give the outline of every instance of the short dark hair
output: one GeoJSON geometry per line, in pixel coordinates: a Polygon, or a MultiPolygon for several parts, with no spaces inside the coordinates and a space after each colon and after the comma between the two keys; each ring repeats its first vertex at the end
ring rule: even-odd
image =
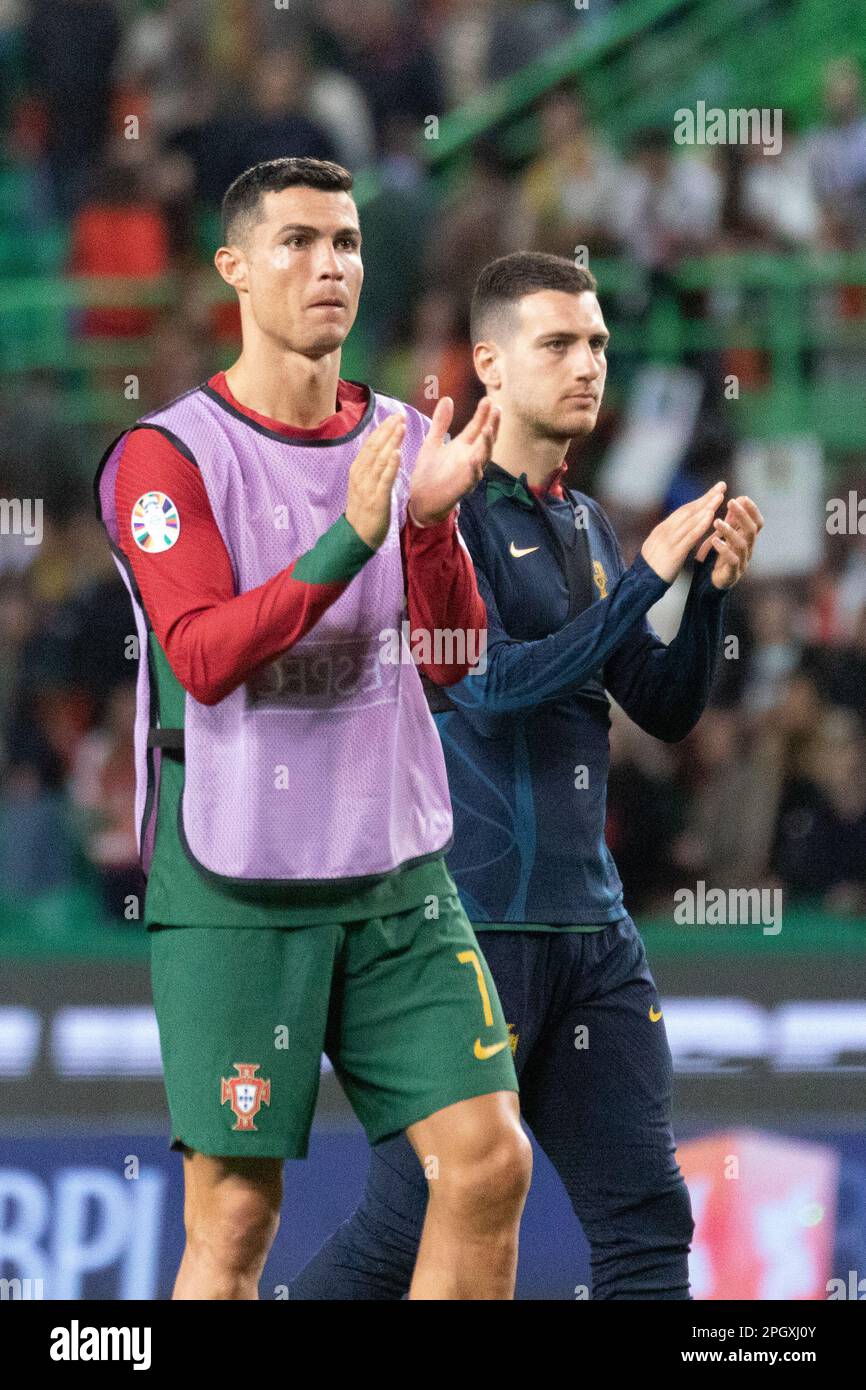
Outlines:
{"type": "Polygon", "coordinates": [[[327,192],[338,191],[351,192],[354,180],[351,172],[335,162],[307,157],[284,157],[261,162],[247,169],[232,181],[222,200],[222,235],[225,243],[240,239],[255,223],[261,196],[267,192],[279,192],[288,187],[303,186],[327,192]]]}
{"type": "Polygon", "coordinates": [[[556,290],[574,294],[597,291],[597,281],[589,270],[576,265],[569,259],[547,253],[520,251],[496,259],[483,268],[476,283],[472,298],[470,320],[470,335],[473,344],[483,339],[491,331],[493,323],[509,313],[524,296],[543,290],[556,290]]]}

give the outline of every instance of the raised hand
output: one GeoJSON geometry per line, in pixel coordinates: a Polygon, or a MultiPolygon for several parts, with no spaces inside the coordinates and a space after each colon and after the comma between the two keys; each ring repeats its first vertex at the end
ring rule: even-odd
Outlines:
{"type": "Polygon", "coordinates": [[[490,460],[499,425],[500,411],[487,396],[482,398],[472,418],[460,434],[445,445],[444,438],[452,419],[454,407],[451,397],[443,397],[438,403],[434,412],[430,429],[418,456],[412,476],[409,507],[411,517],[422,525],[430,525],[444,519],[462,497],[473,488],[480,479],[485,464],[490,460]]]}
{"type": "Polygon", "coordinates": [[[749,563],[757,534],[763,528],[764,520],[756,504],[745,495],[729,501],[724,519],[716,518],[713,524],[715,534],[707,538],[698,551],[696,558],[702,561],[712,548],[718,551],[711,578],[715,587],[722,590],[730,588],[741,579],[749,563]]]}
{"type": "MultiPolygon", "coordinates": [[[[701,497],[678,508],[653,529],[641,549],[642,557],[660,577],[670,583],[676,578],[692,549],[701,539],[712,522],[714,514],[723,500],[726,484],[719,481],[701,497]]],[[[702,546],[697,558],[702,558],[714,538],[709,536],[702,546]]]]}
{"type": "Polygon", "coordinates": [[[373,549],[378,549],[387,535],[390,523],[391,492],[400,462],[400,450],[406,427],[405,415],[396,413],[391,415],[370,434],[349,468],[347,501],[345,515],[360,537],[373,549]]]}

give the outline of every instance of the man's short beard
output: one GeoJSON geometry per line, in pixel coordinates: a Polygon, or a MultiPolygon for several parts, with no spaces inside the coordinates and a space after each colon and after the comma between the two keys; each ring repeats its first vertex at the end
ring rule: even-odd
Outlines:
{"type": "Polygon", "coordinates": [[[341,336],[337,341],[329,340],[320,340],[312,344],[306,350],[305,355],[315,359],[330,355],[341,350],[346,338],[341,336]]]}
{"type": "Polygon", "coordinates": [[[591,432],[594,427],[594,421],[585,428],[564,429],[551,422],[536,416],[528,419],[529,426],[536,437],[560,444],[567,443],[574,439],[583,437],[591,432]]]}
{"type": "Polygon", "coordinates": [[[323,338],[301,344],[290,341],[281,336],[277,339],[282,348],[313,361],[340,351],[345,341],[345,335],[335,341],[323,338]]]}

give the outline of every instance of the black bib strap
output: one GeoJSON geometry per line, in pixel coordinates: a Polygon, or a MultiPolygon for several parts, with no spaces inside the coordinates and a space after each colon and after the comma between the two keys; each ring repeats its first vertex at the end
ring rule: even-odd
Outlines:
{"type": "Polygon", "coordinates": [[[147,747],[155,747],[182,752],[184,748],[184,728],[159,727],[148,730],[147,747]]]}

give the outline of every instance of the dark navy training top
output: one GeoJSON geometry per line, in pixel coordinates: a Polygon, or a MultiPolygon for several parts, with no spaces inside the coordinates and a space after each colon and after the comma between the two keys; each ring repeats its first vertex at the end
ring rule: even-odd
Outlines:
{"type": "Polygon", "coordinates": [[[666,646],[644,615],[669,587],[639,555],[627,569],[614,532],[602,509],[586,495],[566,487],[562,497],[534,495],[527,482],[490,463],[477,487],[460,502],[459,527],[476,567],[479,589],[488,611],[487,669],[446,689],[425,683],[445,752],[454,818],[454,845],[446,859],[469,917],[478,923],[605,924],[625,916],[621,881],[604,837],[609,751],[609,693],[643,730],[666,741],[679,741],[693,728],[706,704],[719,653],[726,596],[710,583],[716,552],[696,566],[679,632],[666,646]]]}

